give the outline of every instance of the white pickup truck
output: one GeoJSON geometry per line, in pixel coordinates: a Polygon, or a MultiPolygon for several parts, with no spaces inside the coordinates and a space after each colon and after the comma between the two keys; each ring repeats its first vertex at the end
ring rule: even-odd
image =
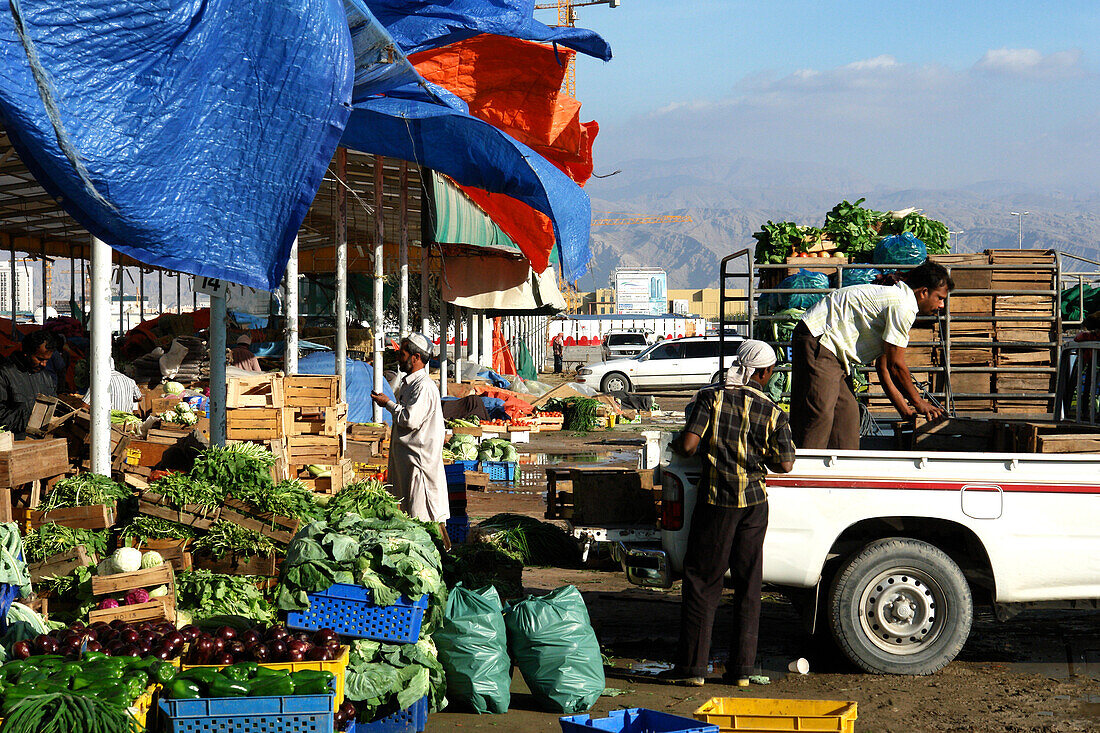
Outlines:
{"type": "MultiPolygon", "coordinates": [[[[799,450],[793,473],[767,476],[770,521],[764,545],[764,583],[784,589],[804,610],[811,632],[822,613],[838,646],[854,664],[872,673],[930,674],[948,664],[962,648],[970,632],[974,603],[992,604],[999,618],[1006,619],[1029,605],[1098,609],[1100,596],[1100,455],[1053,455],[877,451],[799,450]]],[[[616,551],[631,582],[668,588],[682,565],[701,466],[696,459],[671,455],[666,434],[658,477],[662,485],[661,547],[620,543],[616,551]]]]}

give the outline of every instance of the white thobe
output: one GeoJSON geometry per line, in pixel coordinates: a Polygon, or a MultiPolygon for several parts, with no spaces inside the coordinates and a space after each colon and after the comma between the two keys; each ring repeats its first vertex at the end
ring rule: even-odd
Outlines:
{"type": "Polygon", "coordinates": [[[445,428],[439,391],[427,374],[427,370],[423,368],[404,377],[396,394],[396,401],[390,399],[385,406],[393,415],[388,471],[388,480],[392,492],[401,502],[402,509],[414,518],[440,523],[450,518],[446,475],[442,456],[445,434],[445,428]]]}

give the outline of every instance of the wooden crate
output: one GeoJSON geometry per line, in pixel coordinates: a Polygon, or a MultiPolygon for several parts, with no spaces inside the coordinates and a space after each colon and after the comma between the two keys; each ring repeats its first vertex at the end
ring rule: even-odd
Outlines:
{"type": "Polygon", "coordinates": [[[378,425],[371,423],[350,423],[348,429],[348,440],[364,441],[381,440],[388,438],[389,428],[385,425],[378,425]]]}
{"type": "Polygon", "coordinates": [[[138,504],[138,513],[160,518],[172,521],[202,530],[208,530],[219,517],[220,509],[207,511],[196,505],[187,505],[183,507],[175,507],[170,504],[161,496],[149,491],[144,491],[139,495],[138,504]]]}
{"type": "Polygon", "coordinates": [[[347,403],[340,403],[333,407],[317,408],[287,408],[283,410],[284,422],[284,432],[285,436],[308,435],[319,435],[331,437],[345,435],[348,427],[347,418],[348,407],[347,403]]]}
{"type": "Polygon", "coordinates": [[[243,556],[237,557],[227,556],[216,560],[208,556],[196,554],[193,558],[194,567],[221,574],[240,575],[273,576],[277,574],[277,563],[274,555],[262,556],[243,556]]]}
{"type": "Polygon", "coordinates": [[[1095,453],[1100,452],[1100,435],[1084,433],[1069,433],[1067,434],[1059,434],[1039,435],[1037,441],[1038,447],[1037,452],[1042,453],[1095,453]]]}
{"type": "Polygon", "coordinates": [[[355,462],[345,459],[334,466],[330,467],[329,476],[325,477],[314,477],[302,468],[298,476],[299,480],[310,490],[315,493],[329,495],[334,494],[358,478],[355,462]]]}
{"type": "Polygon", "coordinates": [[[227,439],[234,440],[261,441],[282,438],[284,433],[283,411],[279,408],[266,408],[254,407],[229,409],[226,414],[227,422],[227,439]]]}
{"type": "Polygon", "coordinates": [[[66,576],[77,568],[92,565],[96,560],[82,547],[78,547],[67,552],[54,555],[40,562],[28,564],[28,570],[30,574],[32,583],[36,583],[45,578],[66,576]]]}
{"type": "Polygon", "coordinates": [[[963,418],[946,418],[931,422],[922,417],[918,416],[909,420],[908,428],[912,431],[911,447],[915,450],[958,451],[988,451],[993,449],[993,437],[995,429],[994,421],[963,418]]]}
{"type": "MultiPolygon", "coordinates": [[[[950,384],[953,401],[956,410],[962,412],[986,412],[993,410],[993,385],[992,374],[988,372],[972,372],[962,373],[953,370],[950,376],[950,384]],[[963,394],[975,394],[980,396],[972,397],[959,397],[963,394]]],[[[946,385],[944,374],[937,374],[933,381],[934,391],[943,392],[946,385]]]]}
{"type": "Polygon", "coordinates": [[[171,592],[166,596],[155,598],[145,603],[121,606],[117,608],[101,609],[94,609],[89,612],[89,623],[103,622],[109,623],[115,620],[120,620],[131,624],[144,622],[167,621],[174,624],[176,620],[176,601],[175,594],[171,592]]]}
{"type": "Polygon", "coordinates": [[[219,519],[230,521],[240,526],[260,533],[276,542],[287,545],[298,531],[300,523],[298,519],[261,511],[251,505],[228,496],[220,509],[219,519]]]}
{"type": "Polygon", "coordinates": [[[128,447],[124,462],[129,465],[135,465],[153,468],[159,466],[165,453],[174,446],[162,443],[139,440],[131,440],[128,447]]]}
{"type": "Polygon", "coordinates": [[[169,587],[169,593],[165,596],[153,599],[149,602],[116,608],[90,611],[89,622],[102,621],[109,622],[116,619],[131,622],[150,621],[163,619],[174,623],[176,616],[176,600],[173,569],[168,563],[157,567],[106,576],[92,576],[92,595],[97,596],[123,595],[129,591],[141,588],[147,589],[165,585],[169,587]]]}
{"type": "Polygon", "coordinates": [[[549,416],[541,415],[538,417],[539,431],[543,432],[558,431],[563,429],[564,421],[564,416],[549,416]]]}
{"type": "Polygon", "coordinates": [[[70,470],[67,441],[63,439],[52,439],[15,441],[12,451],[0,452],[0,487],[13,488],[39,480],[62,475],[70,470]]]}
{"type": "Polygon", "coordinates": [[[114,525],[115,519],[114,508],[106,505],[93,505],[91,506],[65,507],[44,512],[33,510],[25,510],[27,514],[26,518],[31,528],[36,528],[45,524],[55,524],[73,528],[79,528],[93,530],[105,529],[114,525]]]}
{"type": "Polygon", "coordinates": [[[481,426],[457,426],[451,429],[455,435],[465,434],[480,438],[484,435],[485,432],[492,432],[486,430],[481,426]]]}
{"type": "Polygon", "coordinates": [[[304,407],[326,407],[335,406],[339,400],[339,379],[334,376],[319,376],[289,375],[283,378],[284,406],[297,408],[304,407]]]}
{"type": "Polygon", "coordinates": [[[1042,349],[1027,347],[1000,346],[995,351],[995,362],[997,366],[1020,367],[1027,365],[1046,366],[1053,366],[1054,353],[1052,348],[1042,349]]]}
{"type": "Polygon", "coordinates": [[[829,257],[802,257],[790,256],[786,258],[786,264],[790,266],[783,277],[794,275],[803,269],[812,272],[825,274],[831,276],[839,272],[837,265],[848,264],[847,255],[839,254],[834,254],[829,257]]]}
{"type": "Polygon", "coordinates": [[[573,502],[573,487],[571,473],[571,469],[567,468],[548,467],[544,470],[547,478],[547,508],[544,516],[548,519],[555,519],[572,520],[574,511],[573,502]]]}
{"type": "Polygon", "coordinates": [[[227,399],[226,403],[228,408],[282,408],[284,404],[283,389],[283,378],[281,373],[271,373],[253,376],[231,378],[227,383],[227,399]]]}
{"type": "Polygon", "coordinates": [[[464,472],[465,484],[468,490],[486,490],[489,486],[491,482],[488,473],[471,471],[464,472]]]}
{"type": "Polygon", "coordinates": [[[653,499],[653,471],[621,468],[574,468],[570,471],[573,493],[573,516],[571,521],[576,525],[652,525],[656,520],[656,509],[653,499]]]}
{"type": "Polygon", "coordinates": [[[342,459],[341,438],[337,437],[306,435],[288,436],[286,440],[288,462],[291,466],[306,465],[318,465],[331,466],[337,464],[342,459]]]}
{"type": "Polygon", "coordinates": [[[193,566],[190,552],[186,549],[191,540],[177,540],[151,539],[141,543],[131,539],[130,544],[143,552],[156,551],[161,555],[165,563],[169,564],[175,571],[191,570],[193,566]]]}
{"type": "MultiPolygon", "coordinates": [[[[936,262],[950,268],[950,274],[957,290],[969,290],[990,289],[992,281],[991,271],[987,269],[967,269],[970,267],[989,264],[989,255],[982,253],[958,254],[935,255],[931,258],[936,262]]],[[[950,300],[954,303],[955,297],[950,300]]]]}

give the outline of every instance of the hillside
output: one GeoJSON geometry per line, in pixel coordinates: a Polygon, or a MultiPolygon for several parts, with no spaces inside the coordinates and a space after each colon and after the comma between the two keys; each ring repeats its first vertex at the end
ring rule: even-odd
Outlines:
{"type": "Polygon", "coordinates": [[[886,211],[914,206],[963,234],[958,236],[958,251],[1017,247],[1017,220],[1008,213],[1022,209],[1032,212],[1024,221],[1024,247],[1051,247],[1069,254],[1100,260],[1100,194],[1035,190],[1013,182],[992,181],[954,190],[894,189],[875,184],[846,171],[822,166],[747,159],[724,161],[714,159],[634,160],[606,167],[622,171],[610,178],[594,179],[587,186],[594,212],[621,212],[641,215],[688,214],[694,223],[593,227],[591,272],[580,283],[583,289],[606,286],[611,271],[620,266],[663,266],[669,274],[669,288],[716,287],[720,257],[752,245],[751,235],[768,219],[820,225],[826,212],[839,200],[866,197],[868,206],[886,211]]]}

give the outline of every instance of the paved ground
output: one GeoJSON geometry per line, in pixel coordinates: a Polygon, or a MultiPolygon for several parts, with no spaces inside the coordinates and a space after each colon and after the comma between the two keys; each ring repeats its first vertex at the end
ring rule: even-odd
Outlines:
{"type": "MultiPolygon", "coordinates": [[[[657,685],[646,672],[670,661],[676,640],[679,610],[679,585],[667,591],[634,588],[610,561],[586,570],[527,568],[523,579],[526,591],[538,594],[571,583],[583,592],[597,636],[611,663],[606,669],[609,686],[622,694],[599,699],[593,714],[622,707],[644,707],[689,715],[710,697],[759,697],[855,701],[858,705],[857,731],[1003,731],[1047,733],[1100,730],[1100,612],[1033,612],[1001,624],[986,609],[979,609],[971,638],[957,660],[939,673],[923,678],[862,675],[840,660],[834,651],[805,637],[791,608],[781,596],[766,594],[761,630],[760,670],[774,679],[772,684],[740,690],[715,683],[698,690],[657,685]],[[799,657],[810,659],[811,674],[786,676],[787,661],[799,657]]],[[[544,507],[542,476],[537,467],[553,463],[565,465],[606,461],[636,462],[633,447],[624,445],[640,427],[628,426],[579,438],[563,433],[536,436],[530,446],[525,481],[520,486],[470,495],[469,509],[473,522],[504,510],[542,518],[544,507]]],[[[558,731],[557,716],[537,711],[518,674],[514,681],[512,710],[504,716],[477,716],[445,712],[430,717],[428,731],[487,729],[506,731],[558,731]]],[[[721,673],[729,607],[719,610],[715,644],[716,679],[721,673]]],[[[691,394],[669,393],[657,396],[662,407],[681,411],[691,394]]]]}

